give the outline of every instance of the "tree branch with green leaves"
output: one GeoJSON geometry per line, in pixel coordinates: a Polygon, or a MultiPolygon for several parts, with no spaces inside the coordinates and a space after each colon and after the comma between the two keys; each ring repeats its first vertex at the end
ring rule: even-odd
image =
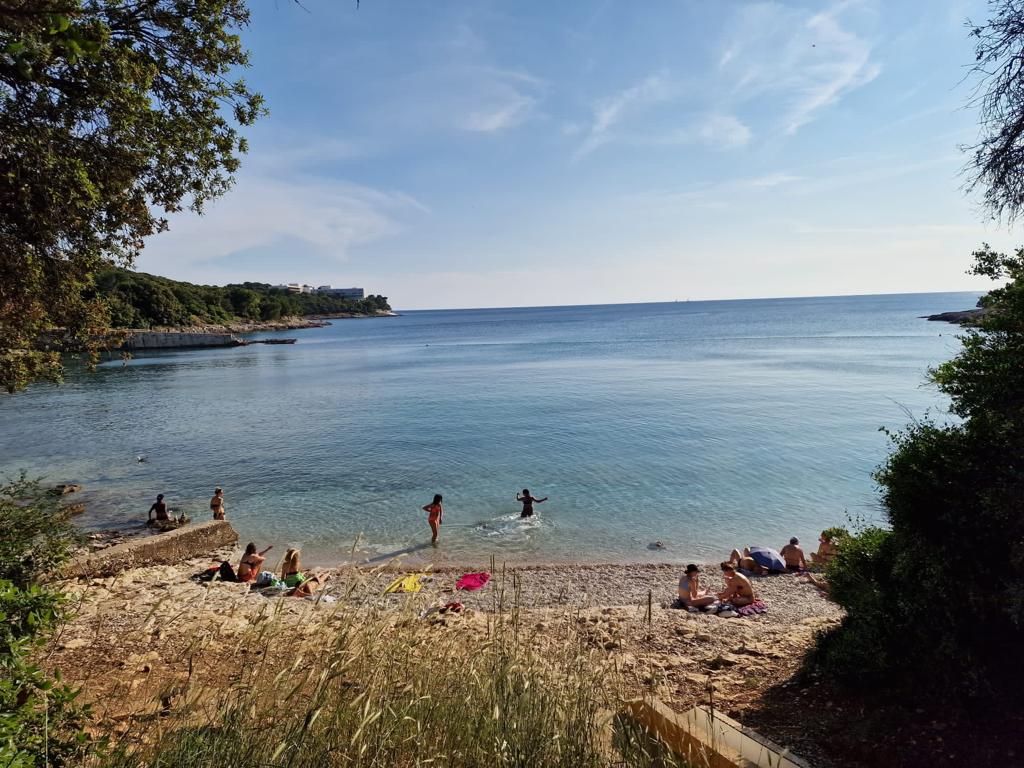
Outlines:
{"type": "Polygon", "coordinates": [[[0,386],[12,391],[34,380],[60,377],[60,358],[39,344],[41,331],[63,328],[68,346],[89,351],[91,338],[107,325],[106,306],[89,291],[96,271],[108,265],[131,266],[146,238],[167,228],[166,215],[186,209],[201,213],[205,204],[229,190],[247,144],[239,131],[266,113],[262,99],[237,73],[248,65],[248,55],[237,33],[251,20],[245,0],[77,0],[40,0],[0,4],[0,386]]]}

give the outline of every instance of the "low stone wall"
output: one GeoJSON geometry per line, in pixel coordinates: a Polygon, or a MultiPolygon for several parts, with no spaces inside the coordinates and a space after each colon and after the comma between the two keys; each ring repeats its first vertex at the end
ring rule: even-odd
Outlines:
{"type": "Polygon", "coordinates": [[[97,577],[114,575],[128,569],[151,564],[173,564],[190,558],[209,553],[238,542],[238,535],[228,521],[208,521],[202,523],[192,524],[167,532],[143,537],[75,558],[59,571],[59,578],[97,577]]]}
{"type": "Polygon", "coordinates": [[[125,350],[216,347],[239,346],[242,342],[229,333],[154,332],[150,331],[139,331],[131,334],[122,345],[125,350]]]}

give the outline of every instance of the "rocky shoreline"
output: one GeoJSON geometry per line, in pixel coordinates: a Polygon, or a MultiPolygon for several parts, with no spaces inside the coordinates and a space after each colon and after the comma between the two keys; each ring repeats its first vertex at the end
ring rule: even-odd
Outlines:
{"type": "Polygon", "coordinates": [[[330,325],[330,319],[353,319],[377,317],[395,317],[399,315],[392,311],[371,313],[334,313],[297,317],[287,317],[271,321],[248,321],[223,324],[204,324],[189,326],[156,326],[147,330],[154,332],[184,333],[248,334],[256,332],[294,330],[325,327],[330,325]]]}
{"type": "Polygon", "coordinates": [[[986,311],[984,308],[969,309],[971,310],[945,312],[922,317],[930,321],[940,321],[954,323],[962,325],[969,325],[976,324],[985,317],[986,311]]]}

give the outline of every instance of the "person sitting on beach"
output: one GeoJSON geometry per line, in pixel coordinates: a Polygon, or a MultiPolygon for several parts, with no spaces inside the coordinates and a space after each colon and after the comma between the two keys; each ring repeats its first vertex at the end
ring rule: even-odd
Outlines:
{"type": "Polygon", "coordinates": [[[260,572],[260,569],[265,559],[265,554],[272,548],[272,544],[262,551],[257,552],[255,543],[250,542],[247,546],[236,573],[239,581],[244,582],[254,581],[260,572]]]}
{"type": "Polygon", "coordinates": [[[442,502],[443,498],[441,494],[435,494],[432,502],[421,509],[428,512],[428,523],[432,532],[432,536],[431,543],[436,545],[440,526],[443,518],[443,511],[442,502]]]}
{"type": "Polygon", "coordinates": [[[225,520],[225,509],[223,491],[220,487],[216,487],[214,494],[210,501],[210,508],[213,514],[213,520],[225,520]]]}
{"type": "Polygon", "coordinates": [[[300,550],[297,548],[289,548],[286,552],[282,565],[281,572],[281,580],[289,587],[294,588],[300,585],[306,578],[301,570],[300,557],[300,550]]]}
{"type": "Polygon", "coordinates": [[[726,582],[726,589],[718,594],[718,598],[721,602],[730,604],[737,608],[749,605],[754,602],[755,598],[753,587],[749,579],[743,574],[738,572],[731,562],[722,562],[720,567],[726,582]]]}
{"type": "Polygon", "coordinates": [[[797,537],[793,537],[789,540],[789,544],[783,547],[780,552],[786,564],[787,570],[795,572],[807,569],[807,565],[804,553],[802,549],[799,545],[799,541],[797,537]]]}
{"type": "Polygon", "coordinates": [[[170,520],[168,513],[167,506],[163,500],[165,495],[159,493],[156,500],[151,506],[148,513],[148,522],[153,522],[154,520],[158,522],[164,522],[170,520]]]}
{"type": "Polygon", "coordinates": [[[533,503],[539,504],[547,500],[549,497],[539,498],[532,497],[528,489],[524,488],[521,495],[517,493],[516,499],[523,504],[521,518],[532,517],[534,514],[533,503]]]}
{"type": "Polygon", "coordinates": [[[688,564],[679,582],[678,589],[678,597],[680,602],[687,607],[700,608],[715,603],[715,597],[706,589],[700,587],[699,580],[700,569],[694,564],[688,564]]]}
{"type": "Polygon", "coordinates": [[[838,547],[835,543],[829,531],[822,531],[819,540],[819,547],[816,553],[812,553],[812,564],[819,567],[823,567],[827,565],[830,560],[834,558],[838,551],[838,547]]]}

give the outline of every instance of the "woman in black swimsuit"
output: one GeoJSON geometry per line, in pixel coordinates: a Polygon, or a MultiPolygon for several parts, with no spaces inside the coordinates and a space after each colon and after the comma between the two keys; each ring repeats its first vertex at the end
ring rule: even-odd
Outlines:
{"type": "Polygon", "coordinates": [[[548,497],[540,498],[535,498],[531,496],[528,489],[523,489],[522,494],[517,494],[517,501],[522,502],[523,506],[521,514],[521,518],[526,518],[534,515],[533,504],[535,503],[539,504],[547,500],[548,497]]]}

